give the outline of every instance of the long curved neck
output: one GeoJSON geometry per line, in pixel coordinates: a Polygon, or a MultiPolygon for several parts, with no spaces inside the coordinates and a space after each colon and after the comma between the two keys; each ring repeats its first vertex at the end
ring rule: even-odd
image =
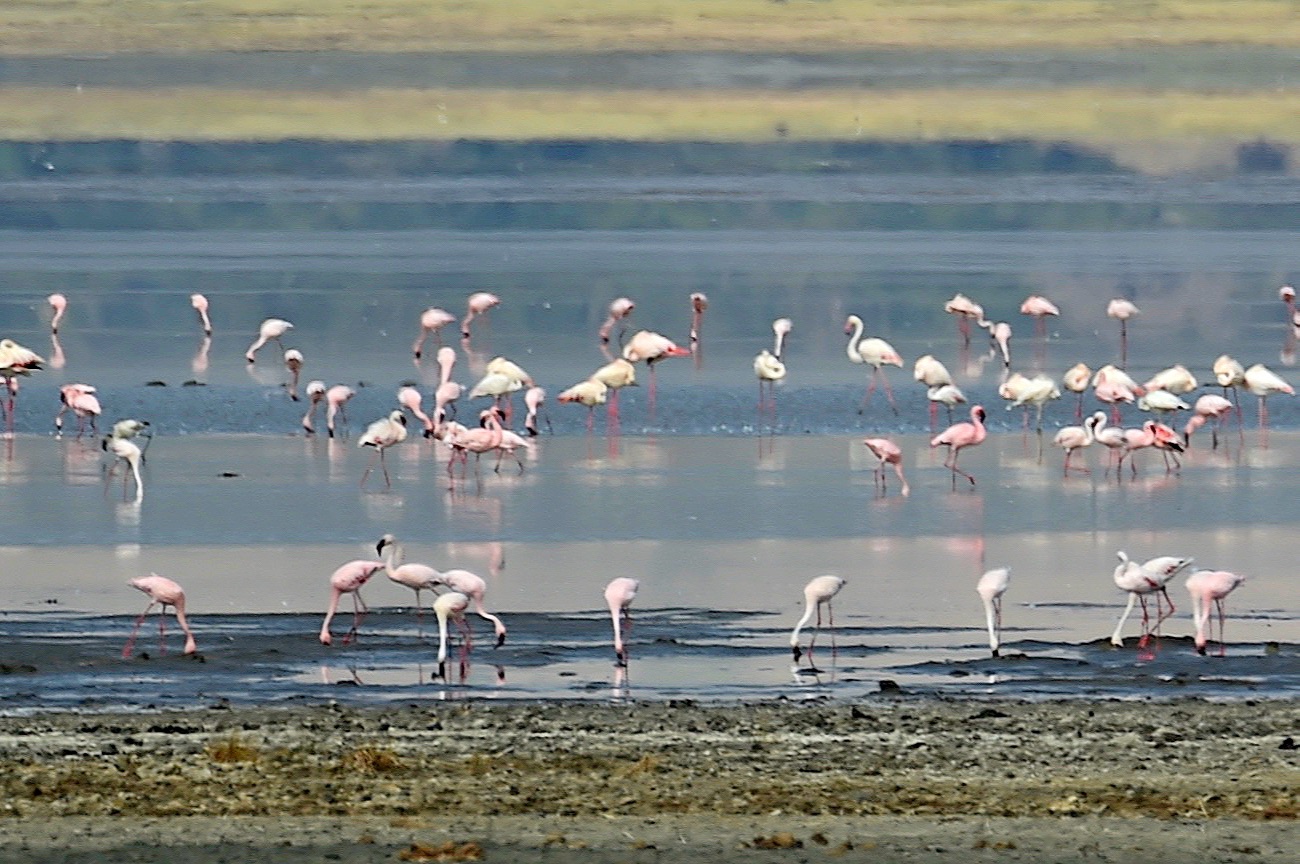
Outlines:
{"type": "Polygon", "coordinates": [[[618,603],[610,603],[609,608],[612,621],[613,633],[613,638],[615,653],[621,658],[623,655],[623,643],[621,626],[622,608],[618,603]]]}
{"type": "Polygon", "coordinates": [[[395,542],[386,546],[383,560],[386,573],[390,578],[396,576],[396,568],[400,566],[401,558],[401,550],[399,544],[395,542]]]}
{"type": "Polygon", "coordinates": [[[813,600],[809,600],[806,605],[805,612],[793,629],[790,639],[790,643],[792,647],[797,647],[799,633],[811,620],[815,612],[817,602],[813,600]]]}
{"type": "Polygon", "coordinates": [[[438,661],[441,665],[446,660],[447,654],[448,632],[448,627],[447,623],[448,615],[446,611],[440,608],[436,608],[436,614],[438,619],[439,633],[439,644],[438,661]]]}
{"type": "Polygon", "coordinates": [[[986,616],[986,621],[989,638],[989,644],[992,651],[998,651],[1000,642],[1000,635],[998,631],[996,607],[993,598],[989,597],[982,598],[986,616]]]}
{"type": "Polygon", "coordinates": [[[849,357],[853,362],[862,362],[862,359],[857,349],[863,333],[864,325],[861,319],[855,318],[852,323],[852,333],[846,350],[849,357]]]}

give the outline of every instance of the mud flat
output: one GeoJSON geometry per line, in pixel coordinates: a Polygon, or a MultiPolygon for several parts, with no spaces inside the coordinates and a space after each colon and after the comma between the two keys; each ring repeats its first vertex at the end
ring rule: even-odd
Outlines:
{"type": "Polygon", "coordinates": [[[218,706],[196,711],[122,714],[53,714],[0,718],[0,861],[151,861],[304,860],[383,861],[387,860],[738,861],[751,859],[878,861],[1132,860],[1135,855],[1216,861],[1286,860],[1294,851],[1300,711],[1292,701],[1025,702],[882,699],[856,703],[668,704],[518,704],[440,703],[384,708],[303,707],[259,709],[218,706]]]}

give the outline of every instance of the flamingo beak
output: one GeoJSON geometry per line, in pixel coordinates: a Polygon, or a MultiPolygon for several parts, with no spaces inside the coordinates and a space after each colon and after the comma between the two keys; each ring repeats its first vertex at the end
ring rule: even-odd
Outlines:
{"type": "Polygon", "coordinates": [[[801,649],[797,645],[792,648],[793,659],[796,663],[799,661],[802,655],[801,649]]]}
{"type": "Polygon", "coordinates": [[[496,644],[495,642],[495,647],[501,647],[505,643],[506,639],[506,634],[501,634],[497,639],[496,644]]]}

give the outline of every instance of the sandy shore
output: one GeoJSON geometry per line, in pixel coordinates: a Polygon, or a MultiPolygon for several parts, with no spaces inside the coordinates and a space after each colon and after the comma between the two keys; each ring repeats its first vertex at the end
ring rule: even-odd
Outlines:
{"type": "Polygon", "coordinates": [[[407,860],[738,861],[768,854],[787,860],[1130,860],[1134,855],[1206,860],[1284,860],[1294,849],[1300,709],[1292,702],[953,702],[883,700],[853,704],[436,704],[364,710],[331,706],[267,709],[225,708],[158,714],[58,714],[0,719],[1,861],[165,861],[183,848],[188,861],[407,860]]]}

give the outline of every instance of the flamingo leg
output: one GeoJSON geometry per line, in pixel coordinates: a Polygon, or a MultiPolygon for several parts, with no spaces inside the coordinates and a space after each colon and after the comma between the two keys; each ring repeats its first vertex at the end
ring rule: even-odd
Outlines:
{"type": "Polygon", "coordinates": [[[953,474],[953,487],[955,490],[955,479],[957,475],[963,476],[970,482],[973,487],[977,484],[973,476],[962,470],[957,467],[957,459],[959,454],[960,448],[950,448],[950,464],[946,461],[944,467],[949,467],[953,474]]]}
{"type": "Polygon", "coordinates": [[[877,366],[873,374],[873,378],[878,375],[880,379],[888,401],[894,414],[898,415],[898,410],[893,392],[886,375],[880,367],[877,366]]]}
{"type": "Polygon", "coordinates": [[[140,628],[155,604],[152,601],[141,614],[137,617],[132,631],[123,649],[122,654],[123,659],[129,659],[132,653],[134,645],[140,628]]]}
{"type": "Polygon", "coordinates": [[[1144,648],[1150,640],[1151,633],[1150,626],[1150,617],[1145,595],[1138,595],[1142,613],[1141,629],[1141,633],[1138,645],[1139,649],[1144,648]]]}

